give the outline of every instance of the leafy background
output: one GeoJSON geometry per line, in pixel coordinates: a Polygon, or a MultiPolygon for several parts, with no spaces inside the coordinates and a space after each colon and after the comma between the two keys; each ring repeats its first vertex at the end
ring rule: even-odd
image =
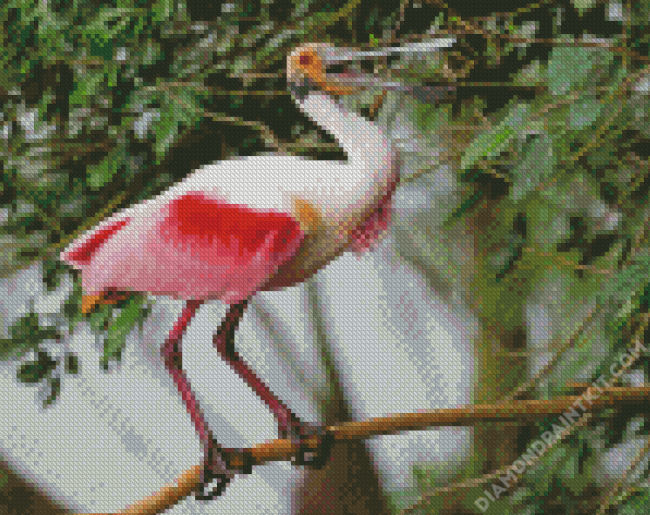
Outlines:
{"type": "MultiPolygon", "coordinates": [[[[274,150],[323,158],[342,157],[334,140],[315,128],[296,108],[287,89],[284,67],[286,53],[303,42],[328,40],[339,46],[371,47],[453,34],[459,39],[455,46],[427,59],[388,59],[375,63],[377,73],[414,86],[416,94],[391,93],[377,115],[378,122],[388,126],[406,161],[405,183],[426,180],[445,166],[453,171],[460,192],[456,201],[436,206],[435,218],[396,218],[393,229],[401,255],[440,282],[462,286],[459,300],[471,306],[481,320],[475,402],[493,402],[516,398],[544,399],[572,393],[570,382],[591,383],[638,340],[648,346],[648,216],[650,134],[648,69],[650,8],[646,2],[583,0],[544,2],[500,1],[498,14],[490,2],[350,1],[283,1],[204,2],[197,0],[51,0],[47,2],[11,0],[0,9],[2,43],[0,85],[0,272],[5,278],[36,260],[43,262],[45,285],[53,290],[70,271],[56,259],[64,244],[114,210],[157,194],[205,162],[274,150]],[[471,267],[455,258],[452,235],[459,230],[473,240],[471,267]],[[427,99],[427,91],[445,92],[427,99]]],[[[510,492],[489,507],[488,513],[593,513],[605,506],[621,513],[643,513],[650,499],[647,481],[647,417],[645,413],[613,410],[586,415],[567,437],[553,445],[510,492]],[[629,464],[631,480],[613,486],[592,475],[597,462],[611,449],[638,436],[646,442],[629,464]]],[[[417,466],[420,512],[441,513],[452,503],[456,513],[481,513],[472,502],[490,485],[496,471],[505,470],[554,420],[532,424],[477,427],[474,460],[449,486],[424,464],[417,466]],[[497,449],[496,436],[517,444],[497,449]]],[[[33,311],[14,324],[0,342],[1,359],[20,359],[15,372],[22,382],[48,385],[45,405],[54,402],[66,375],[78,373],[81,363],[71,351],[55,359],[47,349],[61,340],[62,326],[44,326],[33,311]]],[[[103,367],[118,359],[128,334],[147,315],[147,300],[133,295],[120,304],[105,307],[91,317],[92,330],[105,335],[103,367]]],[[[80,283],[75,277],[75,289],[60,313],[67,332],[80,321],[80,283]]],[[[646,385],[649,359],[637,359],[622,384],[646,385]]],[[[355,108],[368,115],[372,97],[356,99],[355,108]]],[[[405,508],[397,495],[393,500],[396,510],[405,508]]]]}

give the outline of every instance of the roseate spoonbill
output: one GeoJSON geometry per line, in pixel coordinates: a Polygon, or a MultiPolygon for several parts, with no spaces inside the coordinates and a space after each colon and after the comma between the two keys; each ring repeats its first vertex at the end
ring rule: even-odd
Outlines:
{"type": "MultiPolygon", "coordinates": [[[[297,49],[287,59],[287,78],[299,109],[317,124],[334,135],[347,154],[347,161],[320,161],[279,154],[224,161],[202,167],[177,184],[153,199],[120,211],[71,243],[61,254],[61,259],[81,272],[84,294],[82,312],[90,312],[97,303],[114,301],[116,292],[135,291],[186,299],[184,310],[167,338],[161,352],[207,453],[202,488],[215,478],[220,482],[213,492],[196,497],[205,499],[220,495],[235,473],[250,472],[250,465],[234,470],[222,449],[214,440],[182,368],[181,337],[203,301],[217,299],[229,305],[225,318],[214,338],[214,346],[229,364],[271,409],[278,421],[281,436],[304,442],[304,437],[315,434],[325,437],[323,429],[304,424],[276,397],[234,349],[234,333],[250,298],[256,291],[281,289],[302,282],[347,249],[360,252],[369,249],[389,224],[391,195],[399,179],[399,157],[388,139],[376,125],[344,108],[335,97],[358,92],[368,85],[380,85],[384,90],[403,88],[358,75],[328,73],[328,66],[350,60],[384,56],[396,52],[421,52],[452,45],[453,38],[403,47],[354,52],[323,44],[310,44],[297,49]]],[[[327,459],[326,449],[310,460],[302,451],[296,463],[322,465],[327,459]]]]}

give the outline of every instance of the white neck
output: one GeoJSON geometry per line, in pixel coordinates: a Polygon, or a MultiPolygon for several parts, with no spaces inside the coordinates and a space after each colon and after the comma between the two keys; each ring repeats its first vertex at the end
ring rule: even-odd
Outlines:
{"type": "Polygon", "coordinates": [[[348,156],[348,165],[355,166],[354,160],[361,160],[364,167],[377,169],[385,166],[384,159],[391,156],[393,152],[390,140],[384,136],[378,126],[366,119],[348,110],[329,95],[321,92],[311,92],[299,105],[300,109],[322,128],[331,133],[338,141],[348,156]]]}

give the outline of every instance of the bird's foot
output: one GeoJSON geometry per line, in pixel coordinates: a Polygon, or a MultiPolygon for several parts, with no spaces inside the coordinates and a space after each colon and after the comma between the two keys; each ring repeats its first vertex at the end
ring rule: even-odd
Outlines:
{"type": "Polygon", "coordinates": [[[235,450],[228,450],[212,445],[207,449],[205,458],[198,491],[195,495],[195,499],[205,501],[214,499],[222,495],[228,485],[237,474],[250,474],[252,470],[253,459],[251,453],[246,451],[238,452],[235,450]],[[232,465],[235,454],[240,455],[243,460],[243,464],[239,466],[232,465]],[[216,486],[212,484],[216,482],[216,486]]]}
{"type": "Polygon", "coordinates": [[[319,469],[326,465],[329,461],[331,449],[334,439],[334,434],[327,431],[325,425],[315,425],[304,422],[298,425],[292,425],[290,430],[280,430],[280,438],[285,439],[290,439],[293,445],[299,446],[299,452],[292,459],[292,464],[298,466],[308,466],[315,469],[319,469]],[[310,442],[315,436],[317,444],[314,450],[310,442]]]}

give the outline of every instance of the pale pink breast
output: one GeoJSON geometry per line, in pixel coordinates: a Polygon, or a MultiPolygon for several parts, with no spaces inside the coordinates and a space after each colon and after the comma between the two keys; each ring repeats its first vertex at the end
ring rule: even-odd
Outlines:
{"type": "Polygon", "coordinates": [[[374,247],[387,230],[390,223],[392,206],[392,196],[398,181],[394,181],[391,185],[390,189],[382,198],[378,206],[372,213],[351,235],[350,249],[355,252],[364,252],[369,250],[374,247]]]}

